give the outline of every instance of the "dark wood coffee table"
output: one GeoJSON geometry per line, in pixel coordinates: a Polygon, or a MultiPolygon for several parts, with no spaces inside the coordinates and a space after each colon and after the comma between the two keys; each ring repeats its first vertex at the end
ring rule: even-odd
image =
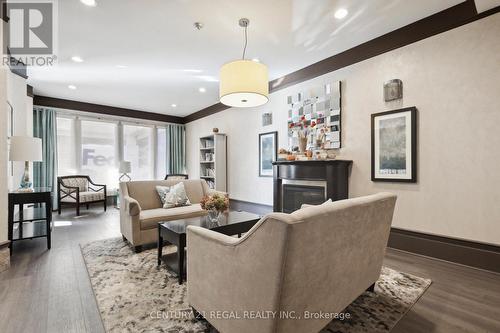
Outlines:
{"type": "Polygon", "coordinates": [[[160,266],[162,260],[166,263],[167,267],[178,275],[178,281],[181,285],[186,276],[185,267],[186,230],[190,225],[203,227],[229,236],[238,235],[239,238],[242,233],[248,232],[260,219],[259,215],[241,211],[231,211],[220,216],[219,222],[214,223],[209,220],[208,216],[204,216],[163,222],[158,222],[158,266],[160,266]],[[162,255],[162,250],[165,242],[177,246],[177,252],[172,254],[162,255]]]}

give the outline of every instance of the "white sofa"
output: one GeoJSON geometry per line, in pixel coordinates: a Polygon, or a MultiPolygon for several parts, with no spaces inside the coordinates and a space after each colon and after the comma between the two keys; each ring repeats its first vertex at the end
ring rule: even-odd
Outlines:
{"type": "Polygon", "coordinates": [[[339,313],[378,280],[390,231],[396,196],[386,193],[374,195],[303,208],[291,214],[271,213],[264,217],[242,238],[231,237],[199,227],[189,226],[187,233],[187,280],[189,304],[198,311],[221,333],[277,333],[303,333],[320,331],[331,319],[304,319],[304,313],[339,313]],[[302,319],[286,319],[279,316],[262,319],[237,319],[245,316],[245,311],[278,311],[300,315],[302,319]],[[234,317],[223,318],[224,313],[234,317]]]}
{"type": "Polygon", "coordinates": [[[141,251],[141,246],[145,244],[157,242],[158,233],[157,228],[158,222],[200,216],[207,214],[201,207],[199,203],[203,196],[216,192],[210,189],[205,181],[200,179],[184,180],[174,179],[176,180],[160,180],[142,181],[120,182],[120,229],[123,236],[126,239],[134,246],[137,252],[141,251]],[[164,209],[156,189],[156,185],[165,186],[171,186],[183,181],[185,187],[186,193],[192,205],[187,206],[164,209]]]}

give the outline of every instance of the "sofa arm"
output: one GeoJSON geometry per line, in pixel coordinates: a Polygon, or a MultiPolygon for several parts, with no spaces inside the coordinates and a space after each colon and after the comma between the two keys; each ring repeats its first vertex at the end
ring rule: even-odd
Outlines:
{"type": "Polygon", "coordinates": [[[122,198],[122,203],[125,207],[125,211],[131,216],[135,216],[139,215],[141,211],[141,207],[138,201],[128,196],[126,196],[122,198]]]}
{"type": "MultiPolygon", "coordinates": [[[[282,223],[266,223],[264,218],[241,238],[232,237],[199,227],[191,226],[187,227],[187,283],[188,303],[202,313],[209,314],[215,311],[229,311],[243,316],[245,311],[276,311],[278,306],[281,271],[285,249],[284,242],[286,225],[282,223]]],[[[221,332],[257,332],[262,333],[273,332],[273,319],[260,321],[218,318],[207,314],[205,318],[217,329],[221,332]]]]}
{"type": "Polygon", "coordinates": [[[214,189],[209,189],[207,193],[207,195],[211,195],[218,194],[222,196],[228,196],[228,192],[218,191],[214,189]]]}

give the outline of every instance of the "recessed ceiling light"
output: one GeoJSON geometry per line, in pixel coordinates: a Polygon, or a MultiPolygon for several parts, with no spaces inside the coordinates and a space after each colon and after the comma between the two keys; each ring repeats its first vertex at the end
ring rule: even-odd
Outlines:
{"type": "Polygon", "coordinates": [[[336,11],[334,15],[336,19],[341,19],[345,18],[348,14],[348,12],[345,8],[341,8],[336,11]]]}
{"type": "Polygon", "coordinates": [[[76,86],[71,84],[72,85],[68,85],[68,88],[72,90],[76,90],[78,88],[76,86]]]}
{"type": "Polygon", "coordinates": [[[128,68],[128,66],[124,65],[116,65],[116,67],[121,69],[128,68]]]}
{"type": "Polygon", "coordinates": [[[80,0],[82,3],[88,6],[95,7],[96,5],[96,1],[94,0],[80,0]]]}
{"type": "Polygon", "coordinates": [[[252,61],[256,62],[260,62],[261,61],[257,58],[253,58],[252,61]]]}
{"type": "Polygon", "coordinates": [[[198,89],[200,93],[205,93],[206,92],[206,88],[202,87],[201,87],[198,89]]]}
{"type": "Polygon", "coordinates": [[[175,104],[171,104],[171,107],[176,108],[178,106],[175,104]]]}
{"type": "Polygon", "coordinates": [[[72,56],[71,59],[74,62],[80,63],[84,61],[80,56],[72,56]]]}

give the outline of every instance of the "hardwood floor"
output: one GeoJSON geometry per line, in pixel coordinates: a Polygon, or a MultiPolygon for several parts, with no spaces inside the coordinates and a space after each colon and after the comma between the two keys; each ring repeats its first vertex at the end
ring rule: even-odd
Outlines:
{"type": "MultiPolygon", "coordinates": [[[[103,327],[83,260],[79,248],[79,244],[94,240],[120,236],[118,210],[109,207],[107,214],[103,212],[101,206],[89,211],[82,210],[82,217],[75,218],[73,210],[64,210],[61,216],[54,215],[56,222],[53,233],[52,249],[47,252],[45,239],[26,241],[15,244],[11,269],[0,274],[0,331],[5,333],[16,332],[105,332],[103,327]]],[[[432,279],[433,283],[424,295],[398,324],[392,332],[398,333],[461,332],[500,332],[500,275],[389,249],[386,256],[385,265],[405,272],[432,279]]]]}

